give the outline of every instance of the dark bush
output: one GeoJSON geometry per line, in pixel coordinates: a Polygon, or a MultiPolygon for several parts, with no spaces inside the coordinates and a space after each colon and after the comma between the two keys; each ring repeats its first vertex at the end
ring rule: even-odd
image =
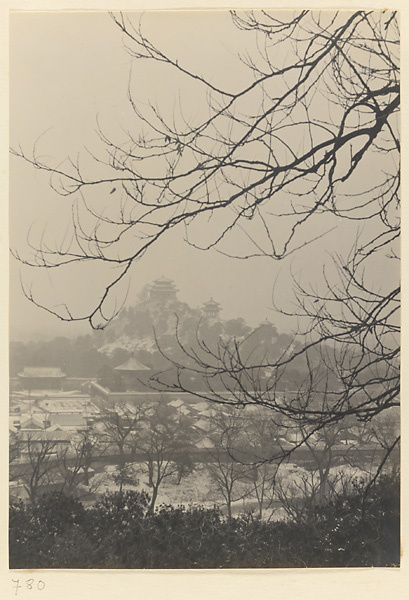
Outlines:
{"type": "Polygon", "coordinates": [[[86,513],[82,503],[59,492],[52,492],[43,495],[34,505],[25,506],[22,501],[11,503],[10,510],[9,526],[10,568],[43,568],[63,565],[59,561],[55,565],[57,542],[60,540],[64,546],[66,540],[75,530],[79,531],[83,528],[86,513]]]}
{"type": "Polygon", "coordinates": [[[10,568],[247,568],[373,566],[398,566],[400,558],[399,532],[400,528],[400,493],[398,476],[389,476],[381,479],[367,490],[362,481],[356,484],[354,492],[316,509],[310,517],[301,522],[287,521],[268,523],[249,516],[227,519],[217,508],[160,506],[152,516],[148,514],[149,498],[146,493],[130,492],[107,494],[90,508],[86,510],[79,501],[60,494],[47,494],[35,506],[25,506],[22,502],[12,503],[10,510],[10,568]]]}

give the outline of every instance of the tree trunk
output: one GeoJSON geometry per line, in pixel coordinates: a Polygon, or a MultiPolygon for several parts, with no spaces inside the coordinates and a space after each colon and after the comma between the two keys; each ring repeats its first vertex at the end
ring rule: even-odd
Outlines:
{"type": "Polygon", "coordinates": [[[154,487],[153,476],[153,466],[152,464],[148,464],[148,486],[152,488],[154,487]]]}
{"type": "Polygon", "coordinates": [[[228,519],[231,519],[232,517],[232,513],[231,506],[232,502],[231,499],[231,495],[229,491],[227,493],[227,505],[228,519]]]}
{"type": "Polygon", "coordinates": [[[149,508],[147,512],[147,515],[152,515],[154,514],[154,510],[158,494],[158,485],[154,485],[156,486],[153,486],[153,489],[151,501],[149,508]]]}
{"type": "Polygon", "coordinates": [[[178,474],[177,485],[179,486],[181,482],[182,476],[183,478],[183,468],[181,468],[178,470],[178,474]]]}

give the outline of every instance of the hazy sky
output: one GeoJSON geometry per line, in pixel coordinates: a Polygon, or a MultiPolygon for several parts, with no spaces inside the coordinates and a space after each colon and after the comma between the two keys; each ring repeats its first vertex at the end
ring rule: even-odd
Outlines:
{"type": "MultiPolygon", "coordinates": [[[[10,145],[21,146],[29,154],[38,138],[37,153],[59,162],[86,146],[97,149],[98,141],[95,135],[96,115],[106,132],[112,133],[127,125],[131,115],[126,96],[132,60],[123,47],[121,34],[107,13],[15,13],[10,18],[10,145]]],[[[211,296],[223,305],[223,318],[243,317],[254,326],[267,317],[274,322],[278,318],[271,310],[272,285],[280,272],[279,294],[284,304],[289,298],[289,261],[277,264],[265,258],[249,262],[232,260],[214,252],[200,252],[185,245],[175,229],[166,239],[149,252],[133,267],[128,300],[131,304],[142,287],[163,275],[173,279],[180,290],[179,299],[198,307],[211,296]]],[[[213,81],[223,81],[225,87],[241,85],[239,64],[235,52],[247,35],[235,30],[227,12],[212,13],[160,13],[145,17],[146,29],[168,52],[213,81]]],[[[49,188],[47,176],[13,157],[10,166],[10,223],[11,245],[23,253],[31,225],[35,234],[48,222],[51,229],[70,217],[70,200],[59,197],[49,188]]],[[[10,310],[11,339],[38,335],[73,335],[87,330],[85,325],[64,324],[35,307],[24,298],[20,286],[20,266],[12,261],[11,273],[10,310]]],[[[74,293],[79,311],[99,295],[98,274],[72,272],[62,281],[54,280],[48,289],[49,273],[22,271],[23,281],[46,302],[51,296],[40,296],[44,290],[54,289],[56,303],[64,301],[67,288],[74,293]]],[[[154,75],[145,61],[132,66],[132,89],[138,100],[145,102],[153,97],[160,105],[166,106],[167,91],[173,82],[167,80],[164,73],[154,75]]],[[[321,264],[323,253],[345,247],[345,231],[341,229],[303,252],[303,263],[296,263],[294,269],[305,269],[321,264]]],[[[202,109],[197,93],[192,89],[192,96],[184,99],[184,109],[193,115],[202,109]]]]}

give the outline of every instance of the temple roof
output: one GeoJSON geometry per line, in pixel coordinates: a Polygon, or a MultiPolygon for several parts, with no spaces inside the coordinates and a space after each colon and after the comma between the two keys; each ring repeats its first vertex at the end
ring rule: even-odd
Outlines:
{"type": "Polygon", "coordinates": [[[160,291],[170,291],[174,292],[178,290],[177,289],[174,283],[171,279],[166,278],[162,276],[161,278],[154,280],[151,290],[160,291]]]}
{"type": "Polygon", "coordinates": [[[211,299],[203,304],[203,306],[207,309],[213,309],[218,308],[221,306],[220,303],[217,302],[212,299],[214,298],[211,298],[211,299]]]}
{"type": "Polygon", "coordinates": [[[48,441],[51,442],[70,442],[72,437],[72,432],[68,431],[60,430],[51,431],[47,430],[43,430],[41,431],[22,431],[20,435],[20,439],[25,441],[38,442],[48,441]]]}
{"type": "Polygon", "coordinates": [[[151,370],[146,366],[139,362],[136,358],[132,356],[126,362],[119,366],[115,367],[116,372],[117,371],[124,371],[131,372],[151,370]]]}
{"type": "Polygon", "coordinates": [[[66,377],[66,374],[62,372],[60,368],[45,367],[24,367],[23,372],[17,374],[19,377],[30,378],[62,378],[66,377]]]}
{"type": "Polygon", "coordinates": [[[26,418],[22,418],[20,422],[21,430],[40,430],[44,429],[44,420],[46,416],[43,412],[39,415],[30,415],[26,418]]]}

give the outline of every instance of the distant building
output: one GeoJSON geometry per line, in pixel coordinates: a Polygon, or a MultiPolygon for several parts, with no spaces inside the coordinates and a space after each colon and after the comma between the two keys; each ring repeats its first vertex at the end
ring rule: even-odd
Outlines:
{"type": "Polygon", "coordinates": [[[47,415],[44,413],[35,413],[26,416],[26,417],[21,419],[19,424],[17,428],[21,431],[29,432],[36,431],[40,431],[45,429],[51,425],[47,420],[47,415]]]}
{"type": "Polygon", "coordinates": [[[119,366],[114,369],[121,377],[127,388],[127,389],[134,390],[139,388],[141,384],[141,378],[149,372],[150,374],[150,368],[146,366],[141,363],[132,355],[126,362],[119,366]]]}
{"type": "Polygon", "coordinates": [[[172,280],[162,277],[162,278],[155,280],[152,285],[150,292],[150,298],[151,300],[163,302],[171,300],[176,300],[178,290],[172,280]]]}
{"type": "Polygon", "coordinates": [[[213,298],[210,299],[210,300],[204,303],[202,309],[204,316],[208,319],[217,319],[221,310],[221,305],[217,302],[213,300],[213,298]]]}
{"type": "Polygon", "coordinates": [[[66,374],[62,372],[60,368],[45,367],[47,368],[39,367],[24,367],[23,372],[19,373],[17,377],[23,389],[28,390],[61,390],[66,379],[66,374]]]}
{"type": "Polygon", "coordinates": [[[259,328],[264,327],[272,327],[274,326],[272,322],[267,319],[269,318],[265,318],[264,321],[260,322],[259,326],[258,326],[259,328]]]}

